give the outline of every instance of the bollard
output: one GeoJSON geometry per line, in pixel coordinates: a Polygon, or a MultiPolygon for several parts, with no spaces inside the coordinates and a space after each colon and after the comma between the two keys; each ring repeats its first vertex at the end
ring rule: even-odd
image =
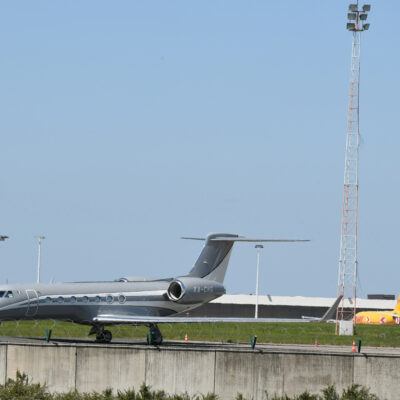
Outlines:
{"type": "Polygon", "coordinates": [[[49,342],[51,340],[52,330],[53,329],[45,329],[45,337],[47,342],[49,342]]]}
{"type": "Polygon", "coordinates": [[[257,336],[255,334],[254,339],[251,335],[250,337],[250,341],[252,349],[254,350],[256,345],[257,340],[257,336]]]}
{"type": "Polygon", "coordinates": [[[357,352],[359,353],[361,352],[361,348],[362,342],[361,338],[358,338],[357,341],[357,352]]]}

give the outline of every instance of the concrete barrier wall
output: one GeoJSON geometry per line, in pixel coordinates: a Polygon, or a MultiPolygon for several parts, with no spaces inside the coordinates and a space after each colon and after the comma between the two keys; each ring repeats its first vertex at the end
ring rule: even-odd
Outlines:
{"type": "Polygon", "coordinates": [[[153,389],[174,393],[205,394],[214,392],[223,400],[234,399],[239,392],[249,399],[260,400],[266,398],[265,393],[281,395],[285,394],[294,395],[306,390],[316,393],[328,385],[333,384],[340,390],[354,383],[358,383],[367,387],[383,399],[399,399],[397,385],[400,378],[400,356],[329,353],[318,350],[318,352],[256,351],[241,349],[206,349],[161,347],[160,349],[142,346],[109,346],[37,344],[0,344],[0,383],[4,383],[7,378],[14,378],[17,370],[24,372],[35,382],[46,383],[51,391],[64,392],[76,389],[81,392],[100,391],[110,387],[115,391],[131,388],[138,390],[141,384],[145,383],[153,389]]]}
{"type": "Polygon", "coordinates": [[[45,382],[51,390],[59,392],[73,390],[75,386],[76,366],[76,349],[72,347],[29,346],[7,345],[6,365],[7,377],[15,378],[17,370],[25,373],[32,378],[36,382],[45,382]]]}
{"type": "Polygon", "coordinates": [[[80,392],[101,391],[107,388],[113,388],[123,390],[130,388],[138,389],[142,383],[146,381],[146,351],[129,348],[122,349],[120,348],[113,348],[81,347],[77,347],[76,356],[76,368],[75,372],[76,380],[75,388],[80,392]]]}

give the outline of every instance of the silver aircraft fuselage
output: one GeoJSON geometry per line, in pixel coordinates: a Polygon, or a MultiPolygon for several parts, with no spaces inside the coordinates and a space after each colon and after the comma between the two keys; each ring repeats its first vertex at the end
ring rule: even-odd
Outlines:
{"type": "MultiPolygon", "coordinates": [[[[95,317],[99,315],[117,315],[123,317],[162,317],[185,312],[220,296],[225,293],[224,286],[211,281],[205,293],[204,290],[206,280],[189,279],[190,283],[194,283],[185,294],[186,299],[183,303],[171,298],[167,291],[174,279],[148,281],[108,282],[86,282],[51,284],[7,285],[0,286],[0,293],[7,297],[0,297],[0,321],[30,320],[51,319],[62,320],[91,325],[95,317]]],[[[188,280],[184,276],[182,280],[188,280]]]]}

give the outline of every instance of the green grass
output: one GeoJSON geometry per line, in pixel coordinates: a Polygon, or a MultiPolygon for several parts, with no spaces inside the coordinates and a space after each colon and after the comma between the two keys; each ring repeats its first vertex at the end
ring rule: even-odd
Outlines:
{"type": "MultiPolygon", "coordinates": [[[[186,332],[190,341],[232,342],[233,343],[244,342],[248,343],[250,336],[257,335],[258,343],[281,343],[304,344],[313,344],[316,338],[319,344],[340,345],[351,345],[354,338],[361,338],[363,346],[385,347],[400,347],[400,326],[386,326],[358,325],[355,337],[335,336],[335,324],[313,323],[200,323],[192,324],[159,324],[165,340],[184,340],[186,332]]],[[[53,330],[52,338],[88,338],[89,327],[71,323],[51,321],[30,321],[8,322],[3,323],[0,328],[0,336],[25,337],[45,337],[45,328],[53,330]]],[[[148,327],[117,326],[110,328],[114,338],[139,338],[145,340],[147,333],[148,327]]]]}

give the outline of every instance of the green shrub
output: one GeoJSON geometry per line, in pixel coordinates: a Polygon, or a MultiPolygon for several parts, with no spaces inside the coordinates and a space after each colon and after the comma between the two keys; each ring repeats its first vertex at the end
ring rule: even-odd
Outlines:
{"type": "MultiPolygon", "coordinates": [[[[102,392],[80,393],[77,390],[64,393],[50,393],[47,389],[45,385],[30,382],[26,374],[17,371],[15,379],[8,379],[4,385],[0,385],[0,400],[219,400],[217,395],[213,393],[209,393],[205,395],[201,394],[190,396],[187,393],[170,395],[162,391],[155,391],[143,383],[137,393],[134,389],[130,389],[123,391],[118,391],[115,396],[111,388],[106,389],[102,392]]],[[[348,388],[343,390],[340,396],[332,385],[323,389],[321,394],[312,394],[306,391],[294,397],[290,397],[286,395],[269,397],[267,392],[265,395],[267,400],[379,400],[375,394],[371,394],[367,388],[355,384],[348,388]]],[[[246,400],[242,394],[238,393],[235,400],[246,400]]]]}
{"type": "Polygon", "coordinates": [[[34,383],[30,383],[27,375],[18,371],[17,371],[15,380],[9,378],[4,385],[0,385],[0,399],[5,400],[33,400],[31,399],[40,400],[52,400],[52,395],[48,393],[44,385],[34,383]]]}

